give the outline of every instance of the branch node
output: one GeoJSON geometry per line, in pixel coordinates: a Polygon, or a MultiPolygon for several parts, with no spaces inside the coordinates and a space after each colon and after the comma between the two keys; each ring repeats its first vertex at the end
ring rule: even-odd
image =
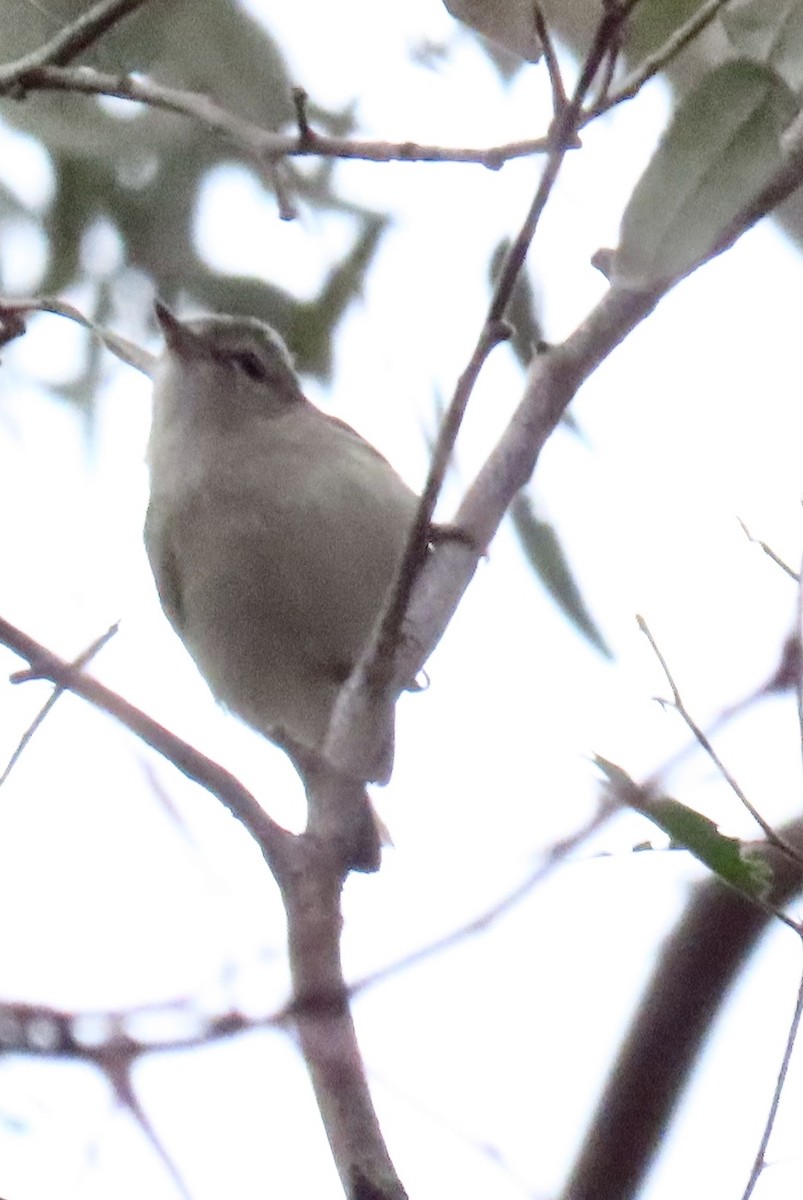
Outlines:
{"type": "Polygon", "coordinates": [[[310,126],[307,111],[308,94],[302,86],[294,86],[291,92],[298,129],[298,141],[299,149],[304,151],[311,150],[316,140],[315,135],[310,126]]]}

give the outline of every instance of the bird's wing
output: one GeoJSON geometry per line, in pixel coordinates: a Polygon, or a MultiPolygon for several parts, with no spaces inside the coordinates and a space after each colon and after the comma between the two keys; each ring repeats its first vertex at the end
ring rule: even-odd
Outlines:
{"type": "Polygon", "coordinates": [[[156,516],[154,506],[151,502],[148,508],[145,521],[144,538],[147,551],[162,607],[176,631],[182,635],[186,622],[182,591],[182,582],[180,569],[171,534],[170,521],[161,516],[156,516]]]}

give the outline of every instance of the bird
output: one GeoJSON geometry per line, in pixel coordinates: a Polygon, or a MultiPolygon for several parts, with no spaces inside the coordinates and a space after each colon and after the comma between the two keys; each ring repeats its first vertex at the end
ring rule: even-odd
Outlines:
{"type": "MultiPolygon", "coordinates": [[[[160,300],[154,309],[165,345],[153,368],[153,413],[147,452],[150,492],[143,536],[162,608],[218,701],[289,754],[306,783],[321,769],[329,770],[321,751],[336,697],[375,630],[392,589],[417,511],[418,498],[379,452],[346,423],[322,412],[305,397],[286,344],[272,327],[255,318],[219,314],[180,319],[160,300]]],[[[380,833],[363,783],[367,777],[386,783],[393,765],[393,717],[390,713],[371,773],[357,780],[336,771],[343,799],[343,841],[350,869],[377,870],[381,859],[380,833]]]]}

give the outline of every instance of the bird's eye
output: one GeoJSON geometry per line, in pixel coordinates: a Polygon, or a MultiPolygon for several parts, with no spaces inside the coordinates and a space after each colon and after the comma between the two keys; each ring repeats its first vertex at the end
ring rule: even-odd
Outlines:
{"type": "Polygon", "coordinates": [[[232,359],[236,366],[243,370],[246,375],[253,381],[265,381],[267,373],[264,364],[257,354],[251,351],[241,351],[233,354],[232,359]]]}

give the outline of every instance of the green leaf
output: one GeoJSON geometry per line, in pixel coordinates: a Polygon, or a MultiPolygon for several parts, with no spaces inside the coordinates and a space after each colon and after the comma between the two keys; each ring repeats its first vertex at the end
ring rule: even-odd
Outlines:
{"type": "Polygon", "coordinates": [[[647,809],[643,811],[670,836],[672,842],[685,848],[720,877],[737,889],[757,898],[764,899],[769,893],[773,878],[771,869],[765,860],[757,856],[738,839],[722,834],[713,821],[678,801],[668,797],[651,800],[647,809]]]}
{"type": "Polygon", "coordinates": [[[645,287],[680,277],[714,250],[733,220],[746,208],[782,163],[780,136],[795,115],[797,104],[789,88],[770,69],[743,60],[729,62],[710,72],[695,89],[684,98],[632,196],[622,219],[619,252],[614,256],[613,273],[615,282],[635,287],[645,287]]]}
{"type": "Polygon", "coordinates": [[[629,66],[634,68],[648,55],[657,52],[678,29],[697,13],[707,0],[642,0],[636,6],[628,22],[625,49],[629,66]]]}
{"type": "Polygon", "coordinates": [[[803,86],[803,4],[798,0],[732,0],[723,10],[721,19],[724,28],[737,53],[772,68],[792,90],[799,91],[803,86]]]}
{"type": "MultiPolygon", "coordinates": [[[[519,273],[512,290],[505,316],[514,329],[509,343],[522,367],[528,367],[537,348],[544,341],[539,310],[540,304],[529,276],[524,268],[519,273]]],[[[493,252],[489,266],[489,279],[492,286],[495,284],[511,244],[510,239],[505,238],[497,244],[493,252]]]]}
{"type": "Polygon", "coordinates": [[[523,549],[533,570],[561,609],[579,632],[606,657],[611,658],[611,652],[586,606],[560,543],[553,527],[536,516],[531,502],[524,492],[520,492],[516,497],[511,508],[511,516],[523,549]]]}
{"type": "Polygon", "coordinates": [[[616,798],[646,816],[669,836],[673,845],[684,848],[722,879],[736,889],[752,898],[764,900],[768,897],[773,881],[773,872],[766,859],[738,839],[722,834],[713,821],[673,798],[653,795],[647,789],[639,787],[621,767],[599,756],[595,756],[594,762],[604,774],[616,798]]]}

